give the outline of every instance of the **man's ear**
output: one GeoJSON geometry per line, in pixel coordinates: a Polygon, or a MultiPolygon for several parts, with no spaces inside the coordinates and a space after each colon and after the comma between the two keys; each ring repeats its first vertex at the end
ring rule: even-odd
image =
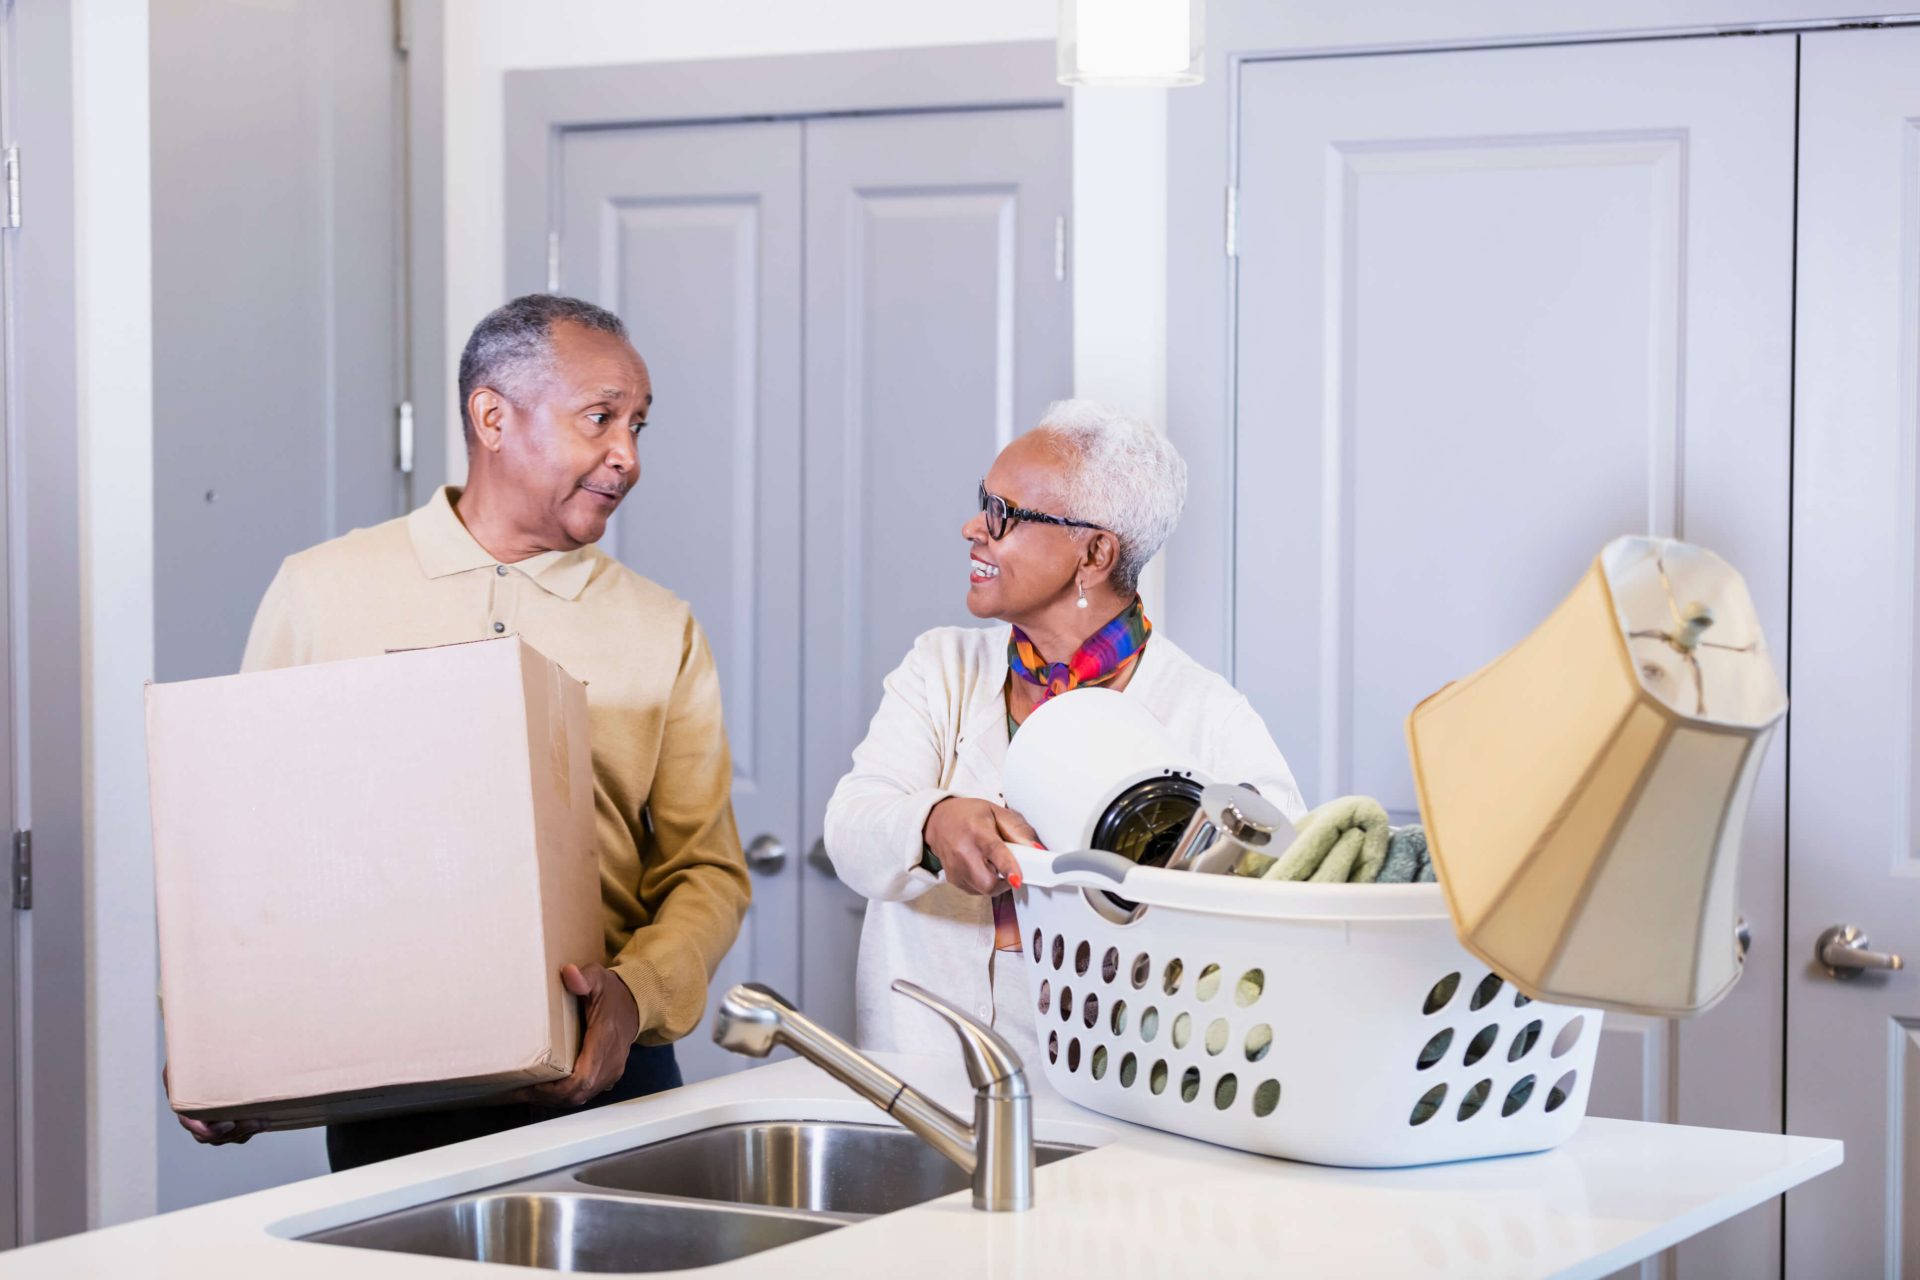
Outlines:
{"type": "Polygon", "coordinates": [[[505,398],[492,389],[483,386],[475,389],[469,397],[466,406],[469,420],[473,425],[475,444],[496,454],[501,448],[501,436],[508,404],[505,398]]]}

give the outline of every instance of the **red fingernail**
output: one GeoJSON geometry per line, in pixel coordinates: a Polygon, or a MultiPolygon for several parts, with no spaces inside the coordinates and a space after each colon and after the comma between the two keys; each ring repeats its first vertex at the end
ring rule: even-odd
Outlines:
{"type": "Polygon", "coordinates": [[[1011,887],[1015,889],[1023,888],[1023,880],[1020,872],[1016,870],[1009,875],[1008,880],[1011,887]]]}

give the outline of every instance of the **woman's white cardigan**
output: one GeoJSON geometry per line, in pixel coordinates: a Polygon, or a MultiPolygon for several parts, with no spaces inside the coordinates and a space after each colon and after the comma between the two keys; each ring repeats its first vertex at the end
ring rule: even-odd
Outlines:
{"type": "MultiPolygon", "coordinates": [[[[888,989],[895,978],[908,978],[989,1022],[995,1019],[990,968],[994,935],[990,899],[962,892],[920,867],[925,822],[933,805],[950,796],[976,797],[1004,805],[1003,771],[1008,742],[1004,696],[1010,628],[940,628],[921,635],[901,665],[886,678],[880,707],[826,809],[824,842],[838,877],[868,900],[859,953],[856,995],[859,1044],[872,1050],[935,1054],[951,1051],[953,1034],[936,1016],[888,989]]],[[[1216,780],[1252,783],[1296,822],[1306,811],[1290,770],[1260,717],[1239,692],[1156,631],[1123,692],[1143,704],[1216,780]]],[[[1008,952],[997,963],[1025,962],[1008,952]]],[[[1002,1009],[999,1017],[1032,1016],[1002,1009]]]]}

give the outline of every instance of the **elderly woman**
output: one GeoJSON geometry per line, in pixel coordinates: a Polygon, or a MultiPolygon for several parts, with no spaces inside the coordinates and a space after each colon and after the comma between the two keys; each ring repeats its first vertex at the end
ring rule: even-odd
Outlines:
{"type": "Polygon", "coordinates": [[[1252,783],[1293,819],[1305,811],[1291,773],[1258,714],[1223,678],[1197,664],[1149,623],[1136,590],[1141,570],[1173,531],[1186,495],[1185,463],[1167,440],[1147,425],[1089,401],[1052,405],[1039,426],[1003,449],[980,486],[980,508],[960,530],[972,553],[967,605],[973,615],[1002,625],[926,631],[884,684],[881,706],[826,810],[825,847],[841,880],[868,899],[857,973],[858,1040],[868,1049],[944,1053],[953,1035],[934,1015],[888,990],[892,979],[907,977],[992,1024],[1032,1063],[1037,1051],[1012,894],[1020,875],[1007,843],[1035,843],[1023,817],[1004,806],[1003,769],[1010,739],[1038,705],[1079,687],[1104,686],[1139,700],[1213,777],[1252,783]]]}

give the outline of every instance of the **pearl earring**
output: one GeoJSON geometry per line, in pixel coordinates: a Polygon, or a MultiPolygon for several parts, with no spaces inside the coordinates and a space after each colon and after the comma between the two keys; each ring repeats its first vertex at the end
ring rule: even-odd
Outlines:
{"type": "Polygon", "coordinates": [[[1077,608],[1084,609],[1088,607],[1088,601],[1083,582],[1079,584],[1079,594],[1077,602],[1077,608]]]}

